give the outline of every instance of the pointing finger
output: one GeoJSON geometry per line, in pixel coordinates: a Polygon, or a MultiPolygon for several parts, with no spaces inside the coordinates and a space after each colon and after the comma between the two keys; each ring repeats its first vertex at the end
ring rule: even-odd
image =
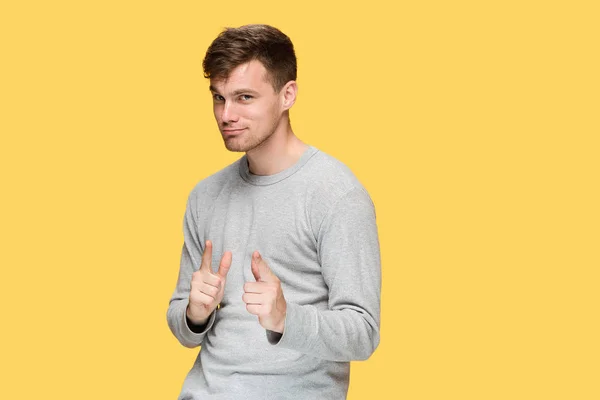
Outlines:
{"type": "Polygon", "coordinates": [[[253,255],[253,273],[257,281],[268,282],[273,281],[277,279],[264,259],[263,259],[257,250],[253,255]]]}

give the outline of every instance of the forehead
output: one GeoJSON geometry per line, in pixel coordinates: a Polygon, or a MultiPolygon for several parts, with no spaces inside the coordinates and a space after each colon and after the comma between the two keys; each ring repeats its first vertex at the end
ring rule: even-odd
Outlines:
{"type": "Polygon", "coordinates": [[[264,91],[269,89],[273,90],[272,86],[268,79],[268,72],[261,62],[254,60],[240,65],[233,69],[229,75],[225,78],[210,79],[210,86],[222,93],[231,92],[243,88],[247,88],[259,91],[264,91]]]}

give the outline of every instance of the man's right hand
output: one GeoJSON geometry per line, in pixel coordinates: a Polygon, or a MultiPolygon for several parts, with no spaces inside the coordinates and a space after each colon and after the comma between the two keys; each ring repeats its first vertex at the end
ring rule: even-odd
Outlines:
{"type": "Polygon", "coordinates": [[[222,300],[226,281],[226,277],[231,265],[232,259],[232,254],[228,251],[223,254],[218,271],[214,274],[211,267],[212,253],[212,242],[207,240],[205,244],[205,248],[199,270],[193,273],[192,277],[189,301],[186,313],[188,319],[195,325],[205,325],[209,317],[222,300]]]}

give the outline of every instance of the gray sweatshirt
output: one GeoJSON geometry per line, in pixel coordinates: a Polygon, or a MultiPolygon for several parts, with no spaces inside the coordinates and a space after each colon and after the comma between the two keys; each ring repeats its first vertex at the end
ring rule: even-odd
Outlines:
{"type": "Polygon", "coordinates": [[[184,219],[184,242],[177,285],[169,304],[167,318],[170,330],[183,345],[192,348],[202,345],[197,359],[185,380],[179,399],[345,399],[348,391],[350,360],[366,360],[379,344],[381,270],[379,245],[374,206],[367,192],[348,168],[336,159],[310,146],[295,165],[275,175],[259,176],[250,173],[246,156],[197,184],[189,196],[184,219]],[[230,250],[233,256],[220,308],[212,313],[204,330],[197,334],[188,327],[186,316],[192,273],[200,267],[204,244],[209,238],[213,243],[212,269],[216,273],[223,253],[230,250]],[[251,255],[257,249],[280,281],[287,306],[284,333],[279,335],[261,328],[257,317],[248,312],[242,299],[244,282],[255,282],[251,269],[251,255]]]}

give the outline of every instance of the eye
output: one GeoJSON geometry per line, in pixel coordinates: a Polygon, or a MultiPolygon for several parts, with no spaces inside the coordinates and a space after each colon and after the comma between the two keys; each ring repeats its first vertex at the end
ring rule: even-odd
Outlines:
{"type": "Polygon", "coordinates": [[[213,100],[220,102],[224,100],[224,99],[221,95],[214,93],[213,94],[213,100]]]}
{"type": "Polygon", "coordinates": [[[253,97],[253,96],[245,94],[243,95],[241,95],[240,98],[242,101],[248,101],[254,98],[253,97]]]}

